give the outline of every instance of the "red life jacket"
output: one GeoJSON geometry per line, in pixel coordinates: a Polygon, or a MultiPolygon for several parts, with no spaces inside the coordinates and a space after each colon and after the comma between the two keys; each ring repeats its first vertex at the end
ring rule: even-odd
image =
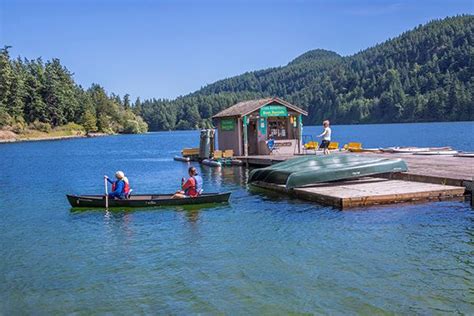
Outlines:
{"type": "Polygon", "coordinates": [[[124,181],[124,186],[123,193],[128,194],[130,191],[130,186],[128,182],[124,181]]]}
{"type": "Polygon", "coordinates": [[[130,187],[129,183],[123,180],[117,180],[112,183],[112,191],[115,191],[117,182],[119,181],[123,181],[124,183],[123,191],[120,193],[127,194],[130,192],[130,187]]]}
{"type": "Polygon", "coordinates": [[[186,187],[186,184],[192,182],[189,180],[193,179],[194,184],[186,189],[185,190],[185,195],[193,197],[196,197],[200,195],[202,191],[202,178],[199,176],[191,176],[185,184],[186,187]]]}

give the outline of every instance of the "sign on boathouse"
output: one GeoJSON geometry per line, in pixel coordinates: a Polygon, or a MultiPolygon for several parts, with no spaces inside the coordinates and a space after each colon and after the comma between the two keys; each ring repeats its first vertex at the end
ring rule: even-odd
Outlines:
{"type": "Polygon", "coordinates": [[[222,119],[220,123],[221,123],[221,130],[226,131],[233,131],[235,128],[235,119],[222,119]]]}
{"type": "Polygon", "coordinates": [[[288,114],[287,107],[278,105],[268,105],[261,108],[260,109],[260,116],[263,117],[281,117],[288,116],[288,114]]]}

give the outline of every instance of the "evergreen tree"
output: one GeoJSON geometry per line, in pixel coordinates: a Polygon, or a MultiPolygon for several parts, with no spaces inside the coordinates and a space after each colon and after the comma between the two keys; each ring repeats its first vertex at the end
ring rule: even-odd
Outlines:
{"type": "Polygon", "coordinates": [[[130,96],[129,94],[125,94],[123,98],[123,105],[125,109],[130,109],[130,96]]]}

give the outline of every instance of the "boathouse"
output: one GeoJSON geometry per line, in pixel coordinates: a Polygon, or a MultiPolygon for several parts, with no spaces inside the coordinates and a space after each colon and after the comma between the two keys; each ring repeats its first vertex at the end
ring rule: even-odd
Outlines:
{"type": "Polygon", "coordinates": [[[252,100],[240,102],[220,112],[213,116],[218,132],[218,149],[223,150],[233,149],[235,156],[264,155],[269,155],[270,151],[267,145],[267,140],[274,138],[274,151],[283,154],[295,154],[301,152],[302,140],[302,115],[307,115],[307,112],[298,107],[278,98],[263,98],[265,99],[252,100]]]}

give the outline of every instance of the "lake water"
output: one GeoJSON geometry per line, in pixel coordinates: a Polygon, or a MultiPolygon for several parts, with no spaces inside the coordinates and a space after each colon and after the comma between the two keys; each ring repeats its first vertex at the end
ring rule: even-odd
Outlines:
{"type": "MultiPolygon", "coordinates": [[[[166,314],[277,314],[300,313],[333,314],[474,314],[474,213],[466,202],[445,202],[341,211],[248,188],[246,184],[247,170],[239,167],[216,169],[196,165],[204,178],[206,191],[232,191],[231,204],[191,209],[169,208],[106,212],[101,210],[71,211],[65,197],[65,193],[99,193],[103,191],[103,176],[121,168],[127,173],[135,192],[170,192],[176,189],[189,165],[171,160],[184,147],[194,147],[198,141],[198,131],[185,131],[86,139],[9,144],[0,146],[0,315],[35,314],[41,315],[74,313],[123,314],[151,313],[166,314]]],[[[342,141],[360,141],[371,147],[398,145],[437,146],[451,145],[462,150],[474,150],[473,123],[433,123],[353,126],[333,126],[334,139],[342,141]]],[[[318,131],[320,127],[305,127],[305,134],[318,131]]]]}

